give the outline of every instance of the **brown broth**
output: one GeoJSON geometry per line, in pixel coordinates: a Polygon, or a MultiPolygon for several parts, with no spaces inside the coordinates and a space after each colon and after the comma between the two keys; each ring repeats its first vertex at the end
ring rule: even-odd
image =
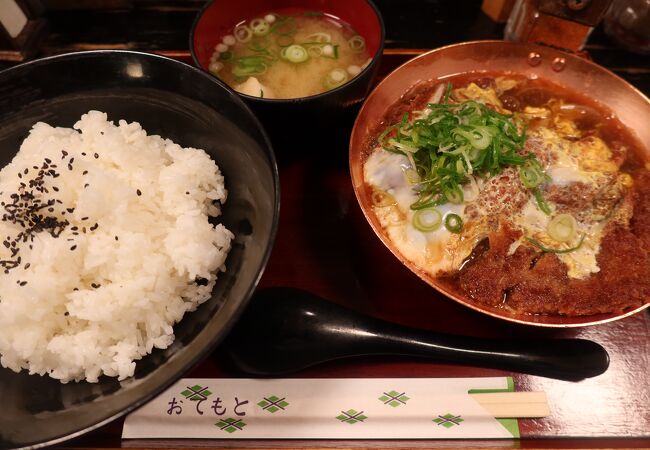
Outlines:
{"type": "Polygon", "coordinates": [[[399,121],[405,112],[422,110],[440,82],[451,82],[454,88],[464,87],[473,82],[483,88],[494,85],[496,77],[502,76],[519,82],[515,88],[501,94],[500,100],[507,103],[516,111],[522,111],[526,106],[547,107],[557,101],[578,106],[576,111],[553,113],[558,114],[577,114],[572,118],[583,136],[596,136],[602,139],[615,154],[619,150],[625,158],[620,170],[631,174],[634,184],[629,195],[633,202],[633,215],[628,226],[616,225],[609,228],[603,238],[597,259],[601,271],[585,279],[572,279],[567,276],[566,267],[554,254],[541,252],[531,247],[522,247],[512,255],[507,254],[510,244],[519,237],[507,229],[492,233],[458,272],[438,279],[449,292],[487,307],[506,310],[515,314],[545,314],[575,316],[627,311],[647,303],[650,298],[650,172],[647,168],[648,153],[634,135],[605,106],[582,94],[568,90],[548,81],[504,73],[470,73],[433,81],[417,86],[403,96],[399,103],[390,108],[381,124],[375,130],[375,138],[366,144],[365,156],[376,146],[376,137],[383,129],[399,121]]]}

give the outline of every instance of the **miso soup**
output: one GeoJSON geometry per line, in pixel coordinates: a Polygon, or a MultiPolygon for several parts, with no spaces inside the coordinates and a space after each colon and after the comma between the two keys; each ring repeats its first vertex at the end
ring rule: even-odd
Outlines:
{"type": "Polygon", "coordinates": [[[239,92],[252,96],[283,99],[305,97],[321,93],[342,85],[358,75],[371,61],[364,39],[347,24],[333,16],[319,12],[292,9],[274,12],[237,23],[218,43],[210,60],[209,71],[239,92]]]}

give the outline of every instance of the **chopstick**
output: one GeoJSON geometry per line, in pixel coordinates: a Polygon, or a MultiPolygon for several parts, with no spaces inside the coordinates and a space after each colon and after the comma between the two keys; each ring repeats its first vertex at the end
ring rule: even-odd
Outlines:
{"type": "Polygon", "coordinates": [[[496,418],[533,418],[546,417],[550,415],[550,410],[545,392],[503,392],[501,393],[473,393],[469,395],[488,411],[492,415],[496,418]]]}

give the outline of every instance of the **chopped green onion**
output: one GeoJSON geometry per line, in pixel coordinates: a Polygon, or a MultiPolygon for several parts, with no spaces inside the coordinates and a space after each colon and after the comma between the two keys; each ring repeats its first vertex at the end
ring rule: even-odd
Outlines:
{"type": "Polygon", "coordinates": [[[519,173],[522,183],[526,188],[530,189],[535,188],[549,179],[542,169],[539,163],[536,159],[532,159],[519,168],[519,173]]]}
{"type": "Polygon", "coordinates": [[[444,189],[444,194],[448,202],[455,204],[459,204],[463,203],[464,199],[463,192],[461,188],[457,185],[444,189]]]}
{"type": "Polygon", "coordinates": [[[323,47],[321,46],[310,46],[308,49],[309,54],[312,56],[317,57],[322,56],[323,51],[323,47]]]}
{"type": "Polygon", "coordinates": [[[253,34],[249,27],[243,24],[236,26],[233,33],[237,41],[244,43],[245,43],[251,40],[253,34]]]}
{"type": "MultiPolygon", "coordinates": [[[[441,103],[428,104],[428,114],[410,122],[407,112],[399,123],[392,124],[381,133],[378,140],[384,150],[404,155],[408,158],[412,168],[417,172],[420,181],[412,186],[419,198],[410,207],[415,210],[445,203],[447,195],[457,202],[463,185],[470,182],[470,176],[484,177],[497,175],[507,166],[521,166],[536,159],[534,154],[521,154],[525,141],[525,130],[520,131],[512,116],[501,114],[481,103],[471,100],[460,103],[449,103],[452,86],[449,82],[441,103]]],[[[539,167],[541,181],[547,180],[537,162],[532,167],[539,167]]]]}
{"type": "Polygon", "coordinates": [[[533,194],[536,200],[538,206],[541,211],[547,215],[550,215],[552,211],[551,210],[550,206],[548,204],[545,200],[540,190],[538,189],[533,189],[533,194]]]}
{"type": "Polygon", "coordinates": [[[570,242],[575,236],[577,228],[577,223],[574,217],[569,214],[559,214],[550,221],[547,227],[547,234],[553,239],[559,242],[570,242]]]}
{"type": "Polygon", "coordinates": [[[337,87],[343,84],[347,81],[347,73],[342,69],[333,69],[327,76],[324,83],[327,88],[330,89],[337,87]]]}
{"type": "Polygon", "coordinates": [[[244,56],[237,58],[236,62],[237,64],[232,70],[233,75],[237,77],[247,77],[253,75],[262,75],[267,71],[269,62],[269,57],[261,56],[244,56]]]}
{"type": "Polygon", "coordinates": [[[258,75],[263,75],[267,69],[267,65],[262,66],[240,67],[235,67],[231,70],[233,75],[239,78],[244,78],[249,76],[258,75]]]}
{"type": "Polygon", "coordinates": [[[318,32],[310,35],[305,38],[306,42],[326,43],[330,43],[332,39],[330,33],[318,32]]]}
{"type": "Polygon", "coordinates": [[[452,213],[446,215],[444,223],[447,230],[452,233],[458,234],[462,231],[463,227],[463,220],[459,215],[452,213]]]}
{"type": "Polygon", "coordinates": [[[555,249],[547,247],[540,242],[530,237],[525,237],[525,239],[538,248],[544,252],[549,253],[554,253],[558,254],[569,253],[578,250],[582,245],[586,235],[587,234],[583,233],[577,245],[573,247],[564,249],[555,249]]]}
{"type": "Polygon", "coordinates": [[[305,11],[303,14],[304,16],[309,17],[319,17],[324,15],[324,13],[320,11],[305,11]]]}
{"type": "Polygon", "coordinates": [[[480,150],[486,149],[489,145],[492,139],[492,136],[489,130],[485,127],[477,126],[467,132],[461,128],[456,128],[452,130],[452,132],[465,138],[469,143],[473,147],[480,150]]]}
{"type": "Polygon", "coordinates": [[[294,63],[301,63],[307,61],[309,58],[309,54],[307,50],[301,45],[293,44],[288,47],[284,48],[281,53],[281,56],[288,61],[294,63]]]}
{"type": "Polygon", "coordinates": [[[271,30],[270,24],[261,18],[256,18],[251,20],[250,24],[250,28],[255,36],[264,36],[268,34],[271,30]]]}
{"type": "Polygon", "coordinates": [[[415,228],[420,231],[427,232],[434,231],[439,228],[442,222],[442,216],[440,212],[435,208],[427,208],[416,211],[413,216],[412,223],[415,228]]]}
{"type": "Polygon", "coordinates": [[[409,184],[415,184],[419,182],[419,177],[416,171],[411,168],[409,168],[404,170],[404,174],[409,184]]]}
{"type": "Polygon", "coordinates": [[[351,50],[355,52],[362,52],[365,48],[365,42],[364,38],[359,35],[357,35],[348,40],[348,45],[351,50]]]}

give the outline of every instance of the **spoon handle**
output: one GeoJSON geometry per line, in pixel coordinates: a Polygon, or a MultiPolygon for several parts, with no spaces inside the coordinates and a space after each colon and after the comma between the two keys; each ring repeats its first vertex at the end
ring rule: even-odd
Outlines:
{"type": "Polygon", "coordinates": [[[577,380],[598,375],[608,368],[609,356],[603,347],[592,341],[577,339],[488,339],[435,333],[401,326],[369,317],[323,300],[306,292],[294,289],[277,288],[259,291],[222,347],[231,364],[244,373],[261,376],[275,376],[290,373],[321,362],[358,355],[396,355],[422,357],[441,362],[487,367],[569,380],[577,380]]]}

